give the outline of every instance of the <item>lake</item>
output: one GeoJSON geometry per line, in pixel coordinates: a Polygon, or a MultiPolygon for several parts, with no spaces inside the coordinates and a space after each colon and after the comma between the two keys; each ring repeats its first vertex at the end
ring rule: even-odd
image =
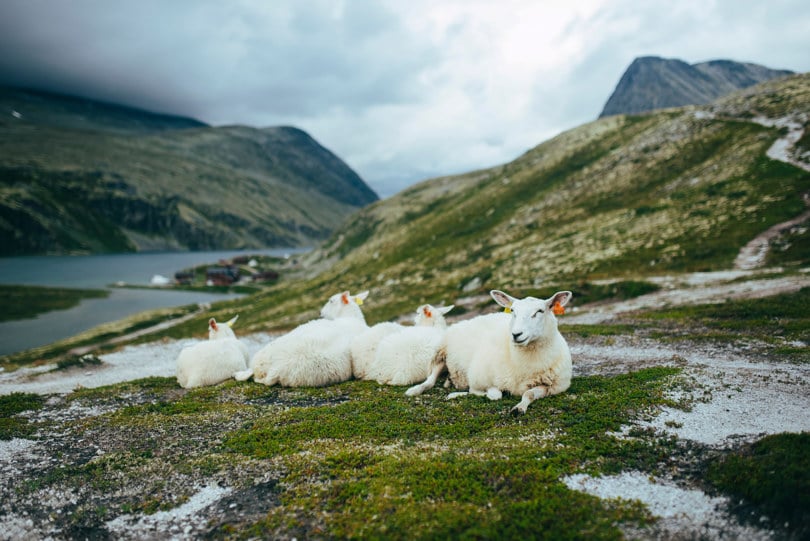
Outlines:
{"type": "MultiPolygon", "coordinates": [[[[117,254],[78,256],[28,256],[0,258],[0,284],[38,285],[57,287],[107,289],[110,285],[120,282],[136,285],[148,285],[155,274],[171,278],[179,270],[229,259],[239,255],[269,255],[279,257],[303,253],[308,249],[267,249],[265,250],[154,253],[117,254]]],[[[111,288],[109,297],[102,299],[86,299],[74,308],[42,314],[36,318],[0,323],[0,356],[47,344],[75,335],[100,324],[121,319],[141,311],[205,302],[212,302],[240,297],[240,294],[215,294],[202,292],[111,288]]]]}

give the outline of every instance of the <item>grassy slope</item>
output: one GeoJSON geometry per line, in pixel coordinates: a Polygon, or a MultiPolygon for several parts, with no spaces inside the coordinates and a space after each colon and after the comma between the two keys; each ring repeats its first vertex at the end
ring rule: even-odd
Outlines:
{"type": "MultiPolygon", "coordinates": [[[[810,76],[804,75],[765,85],[713,105],[716,119],[698,118],[692,109],[666,111],[638,117],[611,117],[571,130],[533,149],[509,164],[453,177],[432,179],[363,209],[312,258],[315,262],[309,277],[282,284],[273,291],[223,306],[224,311],[240,311],[247,329],[285,328],[315,316],[318,308],[328,296],[339,290],[372,290],[365,311],[373,323],[407,313],[422,302],[448,303],[498,287],[520,294],[557,288],[571,289],[600,277],[635,279],[664,272],[729,269],[740,248],[764,229],[798,215],[804,208],[802,195],[810,190],[810,173],[765,157],[765,153],[780,131],[738,119],[766,114],[773,117],[810,109],[810,76]],[[482,285],[468,292],[461,288],[477,277],[482,285]]],[[[809,258],[793,251],[793,264],[806,264],[809,258]]],[[[189,327],[176,329],[178,336],[188,332],[189,327]]]]}
{"type": "Polygon", "coordinates": [[[125,251],[134,249],[291,246],[309,245],[326,237],[354,210],[377,197],[348,166],[300,130],[285,128],[208,127],[196,122],[94,103],[55,97],[23,100],[18,93],[0,88],[0,104],[26,112],[19,120],[7,115],[0,118],[0,230],[6,230],[0,246],[0,254],[35,253],[62,248],[67,251],[125,251]]]}

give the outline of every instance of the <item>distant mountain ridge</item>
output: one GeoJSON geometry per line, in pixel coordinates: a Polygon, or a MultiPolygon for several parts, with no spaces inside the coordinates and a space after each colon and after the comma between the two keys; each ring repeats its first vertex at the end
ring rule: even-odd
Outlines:
{"type": "Polygon", "coordinates": [[[311,246],[324,239],[353,212],[379,198],[348,165],[302,130],[291,127],[254,128],[243,126],[212,127],[191,118],[153,113],[113,104],[31,90],[4,87],[0,93],[0,255],[113,252],[140,250],[187,250],[311,246]]]}
{"type": "Polygon", "coordinates": [[[792,71],[767,68],[761,65],[724,60],[715,60],[691,65],[679,59],[666,59],[654,56],[637,57],[626,70],[599,116],[603,117],[618,114],[636,114],[663,108],[705,104],[737,90],[776,78],[792,74],[792,71]]]}

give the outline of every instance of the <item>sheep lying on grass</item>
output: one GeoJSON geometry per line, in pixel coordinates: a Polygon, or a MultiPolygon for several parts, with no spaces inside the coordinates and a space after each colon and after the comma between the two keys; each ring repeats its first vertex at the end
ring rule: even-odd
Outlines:
{"type": "Polygon", "coordinates": [[[384,337],[377,348],[374,360],[368,371],[367,379],[373,379],[382,384],[395,385],[409,385],[425,379],[429,373],[432,361],[441,347],[446,326],[444,315],[452,309],[453,305],[446,307],[434,307],[427,304],[418,307],[413,327],[403,327],[398,331],[384,337]]]}
{"type": "Polygon", "coordinates": [[[176,362],[177,366],[177,380],[181,387],[188,388],[213,385],[234,377],[235,373],[246,369],[249,356],[247,347],[237,339],[231,327],[239,316],[236,316],[225,324],[218,324],[214,318],[209,319],[209,340],[186,347],[179,354],[176,362]]]}
{"type": "Polygon", "coordinates": [[[373,325],[356,336],[352,339],[351,350],[352,373],[356,379],[374,379],[367,376],[374,361],[375,355],[380,342],[384,338],[389,335],[400,331],[406,327],[394,322],[384,322],[373,325]]]}
{"type": "Polygon", "coordinates": [[[349,380],[352,375],[351,353],[350,348],[352,339],[367,328],[364,316],[359,306],[368,295],[367,291],[354,296],[346,291],[331,297],[321,311],[322,318],[305,323],[271,342],[255,354],[251,363],[252,368],[235,376],[239,380],[246,380],[253,374],[254,381],[268,385],[297,386],[323,386],[349,380]]]}
{"type": "Polygon", "coordinates": [[[513,415],[523,414],[535,399],[564,392],[570,385],[572,370],[570,351],[566,342],[558,330],[555,314],[561,313],[573,294],[568,291],[562,291],[545,300],[532,297],[517,299],[501,291],[493,290],[490,294],[497,303],[505,308],[507,313],[488,314],[455,324],[446,331],[442,354],[437,356],[425,381],[408,389],[406,395],[415,396],[432,387],[445,367],[454,386],[468,391],[451,393],[447,398],[455,398],[466,394],[485,395],[492,400],[501,399],[503,390],[522,399],[510,410],[513,415]]]}

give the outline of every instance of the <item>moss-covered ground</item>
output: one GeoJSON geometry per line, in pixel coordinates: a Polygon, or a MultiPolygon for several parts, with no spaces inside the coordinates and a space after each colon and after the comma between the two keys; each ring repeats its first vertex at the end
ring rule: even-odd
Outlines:
{"type": "Polygon", "coordinates": [[[653,472],[675,448],[674,440],[643,431],[627,439],[616,434],[624,424],[648,415],[660,406],[680,406],[665,396],[667,390],[679,385],[678,369],[654,368],[614,377],[576,377],[569,392],[534,404],[526,417],[516,420],[507,414],[510,404],[479,399],[445,401],[445,390],[437,389],[416,400],[404,396],[404,389],[357,381],[320,389],[279,389],[251,383],[233,383],[191,391],[180,390],[173,379],[154,378],[96,389],[85,389],[68,396],[70,406],[101,409],[109,412],[70,422],[60,428],[70,438],[85,438],[99,449],[68,458],[68,464],[44,470],[17,488],[17,498],[50,491],[77,491],[83,498],[71,517],[60,517],[64,528],[102,528],[103,521],[123,513],[149,513],[175,507],[193,495],[184,480],[226,479],[230,486],[250,486],[258,469],[275,477],[273,496],[261,512],[238,522],[214,525],[210,537],[250,538],[258,537],[439,539],[524,536],[546,539],[620,539],[619,524],[644,525],[653,519],[637,502],[605,501],[566,488],[560,478],[574,472],[608,473],[630,468],[653,472]]]}

